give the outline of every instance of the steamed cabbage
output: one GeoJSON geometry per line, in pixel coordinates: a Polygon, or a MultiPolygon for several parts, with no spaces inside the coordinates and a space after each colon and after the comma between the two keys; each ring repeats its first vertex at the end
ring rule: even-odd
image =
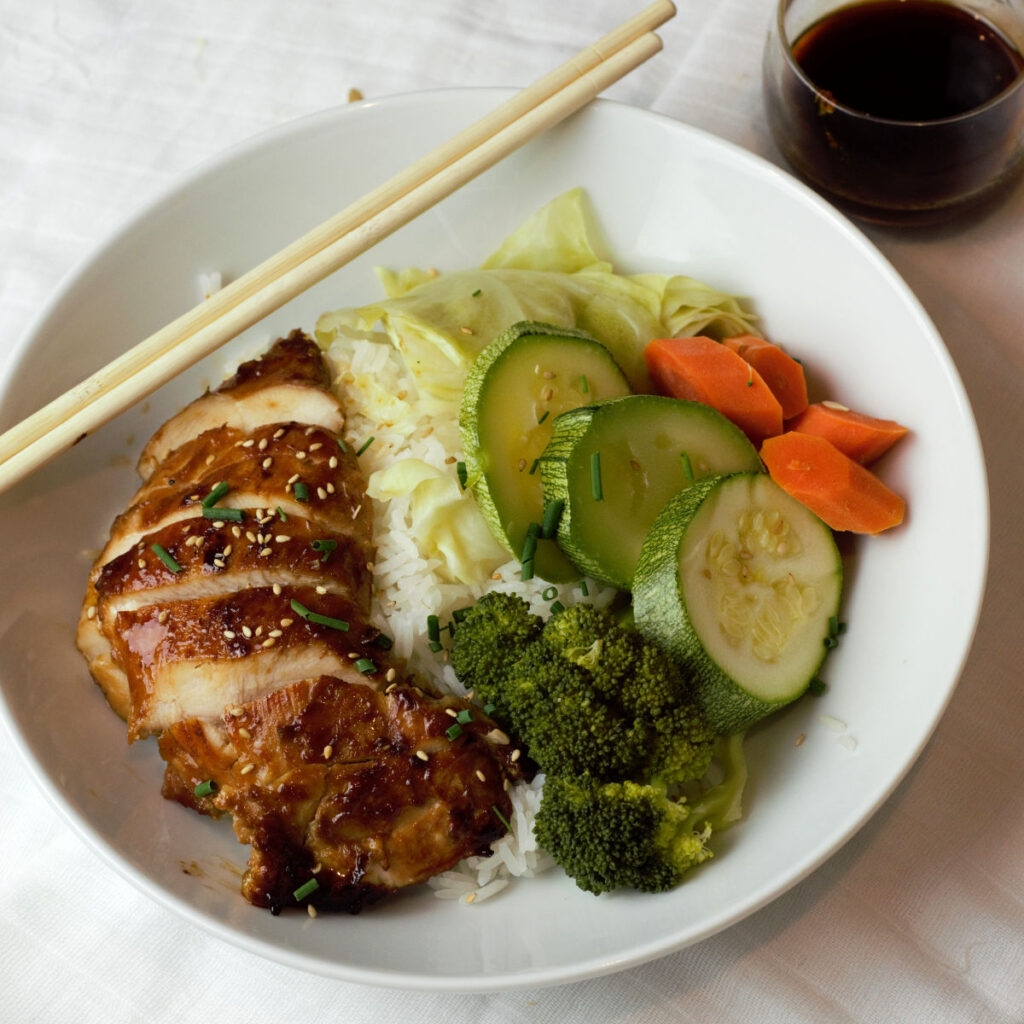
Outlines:
{"type": "Polygon", "coordinates": [[[316,327],[317,339],[326,346],[342,333],[371,331],[379,324],[402,354],[421,391],[443,401],[459,401],[466,372],[477,354],[509,325],[524,319],[584,330],[611,350],[635,391],[650,390],[642,351],[652,338],[704,334],[719,338],[758,331],[736,298],[685,276],[657,274],[619,275],[598,256],[590,238],[581,189],[574,189],[551,201],[511,234],[479,269],[441,274],[417,269],[398,272],[377,270],[388,297],[368,305],[323,314],[316,327]]]}

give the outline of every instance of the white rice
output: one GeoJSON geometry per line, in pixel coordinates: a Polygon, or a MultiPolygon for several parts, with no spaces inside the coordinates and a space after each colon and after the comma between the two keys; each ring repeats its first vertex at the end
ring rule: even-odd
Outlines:
{"type": "MultiPolygon", "coordinates": [[[[465,694],[443,652],[431,652],[427,635],[427,615],[437,615],[442,624],[450,620],[452,611],[473,604],[485,591],[495,588],[520,594],[538,614],[547,612],[551,585],[541,580],[521,581],[518,560],[494,566],[493,578],[474,586],[449,581],[439,559],[423,557],[410,533],[410,498],[398,497],[386,502],[374,500],[374,529],[376,541],[374,619],[394,640],[394,653],[439,690],[460,696],[465,694]]],[[[347,413],[346,441],[357,450],[371,436],[375,439],[359,458],[366,477],[403,458],[416,458],[455,478],[456,462],[463,457],[457,426],[457,406],[422,398],[400,354],[382,334],[372,337],[341,337],[326,352],[334,372],[336,389],[347,413]]],[[[537,848],[532,825],[540,804],[542,777],[515,785],[510,792],[513,808],[510,832],[495,842],[489,857],[472,857],[429,881],[437,897],[475,904],[505,889],[511,879],[536,875],[554,865],[549,855],[537,848]]],[[[615,596],[613,590],[587,580],[588,601],[604,606],[615,596]]],[[[578,600],[581,592],[578,584],[557,587],[558,597],[565,605],[578,600]]]]}

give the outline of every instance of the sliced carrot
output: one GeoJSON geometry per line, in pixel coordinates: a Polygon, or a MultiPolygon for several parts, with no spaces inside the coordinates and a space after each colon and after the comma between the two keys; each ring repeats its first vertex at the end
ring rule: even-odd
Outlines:
{"type": "Polygon", "coordinates": [[[723,344],[737,353],[759,373],[782,406],[783,419],[788,419],[802,413],[808,406],[807,386],[802,366],[778,346],[766,340],[753,335],[744,335],[724,339],[723,344]]]}
{"type": "Polygon", "coordinates": [[[905,514],[905,501],[887,487],[875,474],[844,454],[825,438],[795,431],[768,438],[761,447],[760,455],[772,479],[835,530],[874,534],[900,524],[905,514]]]}
{"type": "Polygon", "coordinates": [[[644,355],[650,377],[659,393],[674,397],[697,401],[715,408],[740,427],[755,444],[782,431],[782,407],[760,374],[735,352],[715,340],[705,337],[655,339],[646,346],[644,355]]]}
{"type": "Polygon", "coordinates": [[[826,438],[843,453],[863,465],[867,465],[879,457],[908,432],[907,428],[895,421],[875,418],[851,410],[832,402],[810,404],[805,411],[785,426],[789,429],[826,438]]]}

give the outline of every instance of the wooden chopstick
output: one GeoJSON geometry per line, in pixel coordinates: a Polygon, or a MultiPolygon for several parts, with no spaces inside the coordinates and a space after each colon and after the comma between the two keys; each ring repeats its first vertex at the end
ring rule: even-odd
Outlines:
{"type": "Polygon", "coordinates": [[[650,31],[673,16],[676,8],[669,0],[659,0],[388,181],[204,301],[0,436],[0,492],[4,491],[169,380],[375,244],[532,139],[587,104],[591,99],[660,50],[661,40],[650,31]]]}

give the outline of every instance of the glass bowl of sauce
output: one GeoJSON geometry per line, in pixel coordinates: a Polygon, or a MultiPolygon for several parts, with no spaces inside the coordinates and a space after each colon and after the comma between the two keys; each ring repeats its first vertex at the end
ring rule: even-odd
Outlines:
{"type": "Polygon", "coordinates": [[[769,127],[784,157],[800,176],[846,211],[865,220],[886,223],[932,223],[992,197],[1024,168],[1024,0],[867,0],[835,4],[817,0],[781,0],[763,57],[764,94],[769,127]]]}

